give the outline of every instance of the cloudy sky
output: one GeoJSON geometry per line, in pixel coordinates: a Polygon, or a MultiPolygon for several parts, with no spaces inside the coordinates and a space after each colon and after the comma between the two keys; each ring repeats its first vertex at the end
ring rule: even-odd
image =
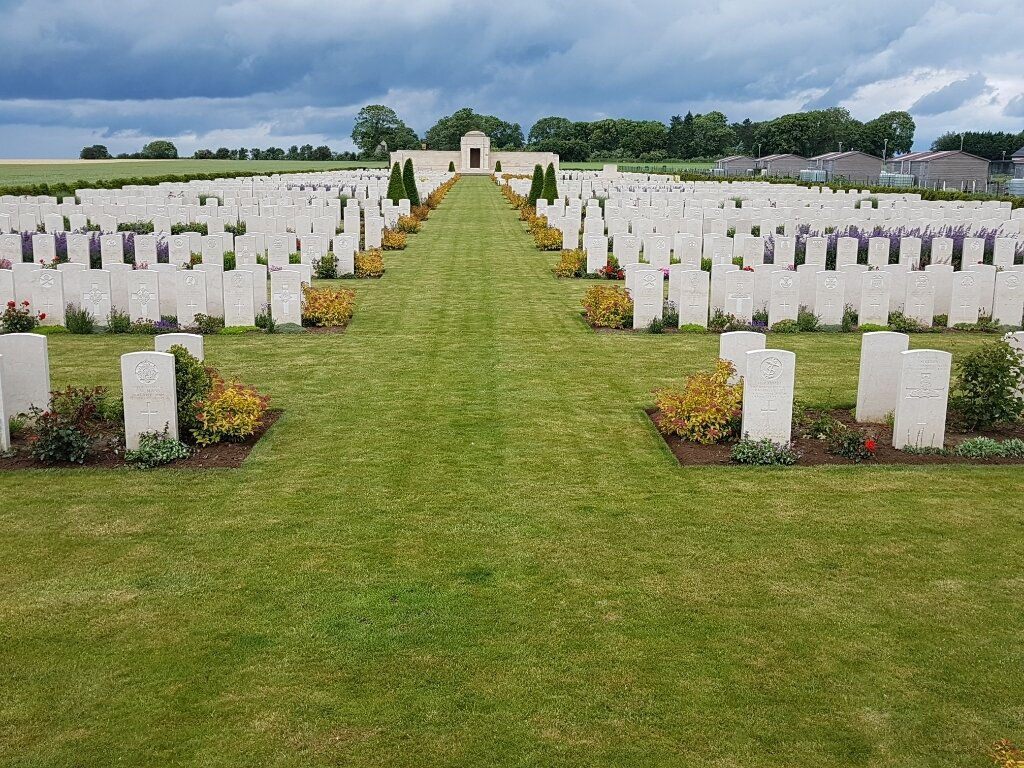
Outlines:
{"type": "Polygon", "coordinates": [[[163,0],[0,0],[0,158],[76,157],[82,146],[103,143],[114,153],[135,151],[153,138],[170,138],[184,156],[199,148],[311,144],[351,150],[352,119],[364,104],[387,103],[420,135],[440,117],[464,106],[522,124],[525,134],[537,118],[556,114],[578,120],[620,117],[668,121],[670,115],[719,109],[732,121],[765,119],[802,109],[841,105],[862,121],[894,109],[908,109],[917,121],[916,149],[947,130],[1024,130],[1024,14],[1016,0],[620,0],[415,0],[163,0]]]}

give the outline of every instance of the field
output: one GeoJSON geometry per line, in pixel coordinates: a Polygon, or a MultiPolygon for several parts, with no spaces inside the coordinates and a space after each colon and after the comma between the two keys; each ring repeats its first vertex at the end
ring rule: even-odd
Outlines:
{"type": "MultiPolygon", "coordinates": [[[[1024,582],[1020,561],[1024,477],[1014,467],[679,468],[644,414],[653,390],[713,364],[717,337],[594,334],[578,315],[586,281],[556,281],[550,271],[556,255],[538,252],[489,178],[463,178],[402,253],[388,253],[384,279],[358,282],[356,316],[344,335],[208,337],[207,360],[270,394],[283,415],[240,471],[47,471],[6,474],[0,495],[0,764],[24,766],[781,766],[981,767],[997,738],[1024,739],[1024,582]]],[[[856,334],[774,336],[770,342],[797,352],[797,398],[813,404],[854,404],[859,344],[856,334]]],[[[117,385],[118,355],[150,346],[146,338],[50,336],[53,385],[117,385]]],[[[911,347],[971,348],[978,336],[914,337],[911,347]]]]}
{"type": "Polygon", "coordinates": [[[359,167],[386,167],[386,163],[309,161],[261,161],[187,160],[125,160],[103,161],[33,162],[6,161],[0,162],[0,186],[71,182],[82,180],[92,182],[105,179],[147,177],[166,175],[207,174],[247,172],[269,174],[297,171],[347,169],[359,167]]]}

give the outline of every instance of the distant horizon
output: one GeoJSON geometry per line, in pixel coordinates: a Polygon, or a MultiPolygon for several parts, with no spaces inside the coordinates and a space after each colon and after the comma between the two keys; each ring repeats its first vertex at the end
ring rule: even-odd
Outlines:
{"type": "Polygon", "coordinates": [[[356,150],[350,136],[355,115],[367,104],[389,105],[420,137],[441,117],[465,106],[520,124],[525,135],[537,120],[550,115],[589,122],[610,117],[667,122],[672,115],[720,110],[732,122],[764,120],[795,112],[839,105],[863,122],[891,110],[908,110],[916,122],[914,150],[924,150],[944,132],[1023,130],[1024,121],[1024,16],[993,0],[907,0],[902,3],[821,4],[815,0],[696,0],[682,4],[661,0],[624,5],[608,0],[551,5],[533,0],[510,6],[481,6],[468,0],[427,0],[413,8],[397,0],[343,6],[303,0],[286,8],[267,0],[233,3],[181,0],[168,17],[163,5],[141,0],[130,11],[63,1],[14,0],[0,32],[6,72],[0,87],[0,158],[75,159],[83,147],[102,143],[114,154],[136,151],[155,138],[173,141],[183,157],[201,148],[326,145],[336,152],[356,150]]]}

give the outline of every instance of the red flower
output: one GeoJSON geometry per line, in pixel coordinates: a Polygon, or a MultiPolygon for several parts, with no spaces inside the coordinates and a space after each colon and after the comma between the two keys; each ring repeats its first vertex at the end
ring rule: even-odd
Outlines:
{"type": "Polygon", "coordinates": [[[873,453],[875,452],[877,446],[876,441],[872,438],[867,438],[864,443],[864,447],[868,452],[873,453]]]}
{"type": "Polygon", "coordinates": [[[45,320],[46,318],[46,313],[40,313],[39,316],[39,320],[45,320]]]}
{"type": "Polygon", "coordinates": [[[13,300],[9,300],[7,303],[7,307],[10,308],[15,308],[17,303],[13,300]]]}

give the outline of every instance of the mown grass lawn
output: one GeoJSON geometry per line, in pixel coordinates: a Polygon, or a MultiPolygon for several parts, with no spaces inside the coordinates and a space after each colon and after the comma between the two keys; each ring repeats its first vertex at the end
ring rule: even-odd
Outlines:
{"type": "MultiPolygon", "coordinates": [[[[1023,477],[1017,467],[694,469],[678,468],[643,414],[654,388],[712,364],[716,337],[597,335],[585,327],[577,311],[585,281],[556,281],[549,272],[555,256],[537,252],[488,178],[464,178],[404,252],[388,255],[385,279],[357,283],[357,316],[343,336],[208,337],[207,360],[270,393],[284,415],[240,471],[51,471],[0,475],[0,765],[297,766],[317,765],[414,766],[980,766],[999,737],[1024,741],[1023,477]]],[[[798,357],[797,396],[813,402],[854,402],[859,337],[779,337],[798,357]]],[[[147,346],[145,338],[50,337],[53,384],[116,384],[118,355],[147,346]]],[[[914,338],[952,348],[979,343],[972,337],[914,338]]]]}
{"type": "Polygon", "coordinates": [[[109,179],[152,177],[166,175],[210,174],[249,172],[255,174],[276,174],[312,170],[325,171],[339,169],[374,167],[383,169],[387,163],[337,161],[248,161],[180,159],[169,160],[72,161],[65,163],[34,163],[0,162],[0,186],[65,183],[71,183],[81,180],[92,182],[109,179]]]}

